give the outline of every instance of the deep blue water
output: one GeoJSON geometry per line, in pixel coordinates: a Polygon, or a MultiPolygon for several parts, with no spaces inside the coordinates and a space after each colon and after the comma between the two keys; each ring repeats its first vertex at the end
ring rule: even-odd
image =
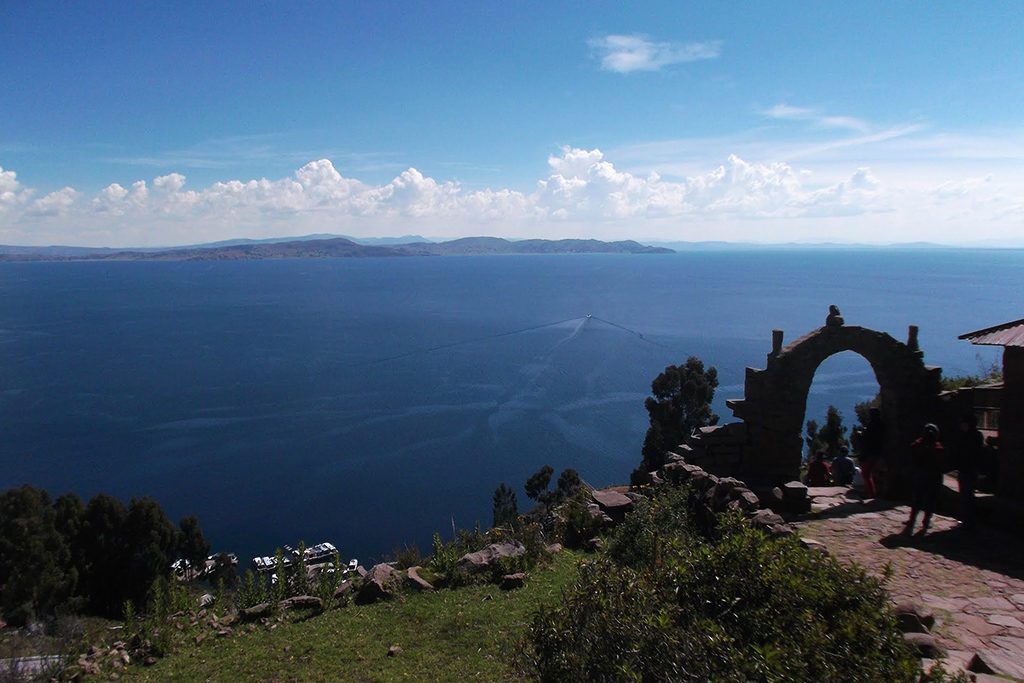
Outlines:
{"type": "MultiPolygon", "coordinates": [[[[728,421],[725,398],[741,397],[744,366],[763,367],[773,328],[785,329],[787,342],[823,323],[828,303],[839,304],[848,323],[882,329],[904,340],[908,323],[918,324],[926,360],[952,374],[975,371],[998,354],[956,340],[959,333],[1022,316],[1017,294],[1024,284],[1024,251],[781,250],[691,253],[660,256],[589,255],[356,259],[203,263],[0,263],[0,488],[27,483],[87,497],[101,491],[123,497],[154,495],[174,518],[196,513],[214,546],[250,556],[289,542],[332,540],[346,557],[369,559],[409,542],[428,548],[431,531],[489,522],[491,493],[500,481],[518,486],[539,466],[574,467],[593,485],[625,481],[637,461],[647,419],[642,404],[653,377],[666,365],[696,354],[720,370],[717,412],[728,421]]],[[[821,365],[809,400],[808,417],[820,418],[833,402],[853,421],[852,403],[873,396],[878,387],[865,360],[845,353],[821,365]]]]}

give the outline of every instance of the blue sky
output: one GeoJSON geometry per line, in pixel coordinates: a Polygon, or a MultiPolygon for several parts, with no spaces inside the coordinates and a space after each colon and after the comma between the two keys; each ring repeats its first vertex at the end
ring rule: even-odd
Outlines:
{"type": "Polygon", "coordinates": [[[540,236],[692,240],[892,242],[926,240],[948,243],[1024,244],[1024,7],[1016,3],[397,3],[168,3],[2,3],[0,29],[0,244],[154,245],[306,233],[540,236]]]}

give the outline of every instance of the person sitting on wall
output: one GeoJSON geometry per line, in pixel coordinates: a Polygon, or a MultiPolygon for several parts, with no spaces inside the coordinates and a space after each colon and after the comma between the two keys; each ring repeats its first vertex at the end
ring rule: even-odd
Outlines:
{"type": "Polygon", "coordinates": [[[844,324],[844,320],[838,307],[834,304],[829,306],[829,312],[826,318],[826,327],[839,327],[844,324]]]}
{"type": "Polygon", "coordinates": [[[912,534],[919,512],[924,511],[923,525],[915,536],[924,536],[929,529],[934,509],[938,499],[942,484],[942,479],[945,468],[945,454],[943,445],[939,440],[939,428],[934,424],[930,423],[925,425],[921,436],[911,444],[911,473],[912,495],[910,516],[904,528],[904,535],[912,534]]]}
{"type": "Polygon", "coordinates": [[[818,487],[830,485],[832,475],[830,466],[824,459],[825,452],[819,451],[813,457],[812,461],[809,465],[805,480],[805,485],[818,487]]]}
{"type": "Polygon", "coordinates": [[[856,466],[849,454],[849,449],[845,446],[841,446],[839,455],[833,459],[831,467],[832,474],[835,485],[840,486],[852,486],[856,466]]]}

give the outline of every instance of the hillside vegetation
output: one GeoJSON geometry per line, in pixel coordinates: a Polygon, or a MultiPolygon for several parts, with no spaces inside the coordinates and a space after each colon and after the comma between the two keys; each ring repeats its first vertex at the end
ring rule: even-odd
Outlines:
{"type": "Polygon", "coordinates": [[[322,680],[327,681],[459,680],[512,680],[524,677],[518,643],[525,637],[533,613],[542,605],[555,603],[577,574],[578,555],[568,550],[555,555],[548,567],[534,572],[523,588],[507,592],[492,584],[467,586],[459,589],[422,593],[406,593],[394,600],[370,605],[350,605],[307,619],[291,616],[269,627],[239,628],[232,637],[206,639],[198,646],[183,632],[172,655],[161,659],[151,667],[132,667],[128,670],[130,679],[154,681],[322,680]],[[398,656],[387,656],[391,645],[402,648],[398,656]]]}

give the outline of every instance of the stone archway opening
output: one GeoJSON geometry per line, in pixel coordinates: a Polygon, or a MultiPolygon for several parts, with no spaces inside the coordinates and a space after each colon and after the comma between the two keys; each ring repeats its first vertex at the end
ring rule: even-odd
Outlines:
{"type": "MultiPolygon", "coordinates": [[[[843,351],[827,358],[819,365],[813,377],[806,403],[803,421],[805,436],[807,423],[813,419],[820,428],[825,423],[828,407],[833,406],[840,412],[845,429],[846,440],[850,439],[853,430],[859,423],[856,408],[858,404],[865,404],[880,396],[881,387],[869,362],[863,357],[852,351],[843,351]]],[[[807,458],[810,454],[805,447],[804,457],[807,458]]]]}
{"type": "Polygon", "coordinates": [[[850,350],[868,361],[879,386],[883,419],[885,424],[884,455],[888,472],[884,494],[892,496],[901,494],[906,488],[909,446],[924,424],[939,414],[940,368],[925,366],[917,340],[917,328],[910,325],[906,342],[901,342],[886,333],[857,326],[846,326],[834,305],[824,325],[785,346],[783,330],[774,330],[772,346],[764,369],[747,368],[743,399],[732,399],[726,403],[745,425],[745,442],[741,458],[735,464],[735,473],[753,486],[774,486],[799,477],[803,447],[802,434],[808,396],[815,375],[825,359],[850,350]]]}

